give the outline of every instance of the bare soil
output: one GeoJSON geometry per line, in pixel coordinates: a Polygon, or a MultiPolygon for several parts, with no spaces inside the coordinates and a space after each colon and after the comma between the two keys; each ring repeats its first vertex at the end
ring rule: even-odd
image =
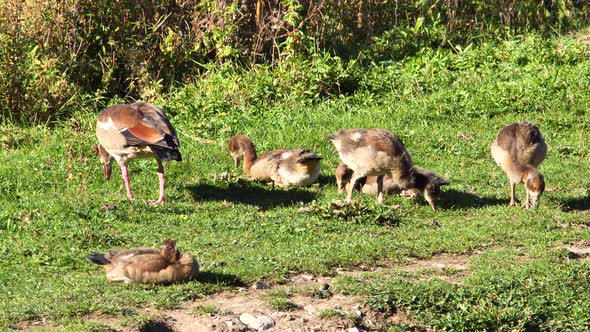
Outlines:
{"type": "MultiPolygon", "coordinates": [[[[136,331],[172,331],[176,332],[203,331],[253,331],[239,320],[241,314],[248,313],[258,317],[263,315],[271,317],[276,325],[269,331],[347,331],[377,330],[395,324],[414,324],[411,317],[402,311],[389,315],[373,312],[365,306],[366,297],[335,294],[322,298],[309,294],[310,292],[292,290],[320,290],[330,284],[335,277],[317,277],[305,274],[295,274],[282,284],[270,285],[259,284],[259,287],[241,288],[231,292],[217,293],[206,298],[183,303],[180,309],[170,310],[161,310],[150,308],[137,309],[141,316],[149,318],[135,323],[124,317],[112,316],[87,316],[87,320],[107,325],[115,331],[127,332],[136,331]],[[268,289],[286,291],[291,295],[286,299],[299,307],[290,311],[277,311],[268,304],[268,289]],[[329,317],[321,317],[326,311],[342,313],[329,317]],[[203,313],[203,308],[215,308],[215,313],[203,313]]],[[[469,273],[469,255],[460,255],[440,254],[425,260],[414,260],[405,265],[394,265],[372,268],[360,266],[354,269],[336,269],[337,275],[358,276],[365,274],[387,274],[402,271],[415,272],[423,270],[431,271],[423,278],[439,278],[449,282],[458,283],[469,273]],[[459,270],[459,273],[438,273],[448,269],[459,270]]],[[[24,330],[57,328],[45,320],[23,322],[14,327],[24,330]]],[[[585,248],[590,253],[590,248],[585,248]]]]}
{"type": "Polygon", "coordinates": [[[583,241],[579,241],[571,243],[565,247],[569,252],[569,257],[572,259],[586,259],[590,258],[590,241],[584,240],[583,241]]]}

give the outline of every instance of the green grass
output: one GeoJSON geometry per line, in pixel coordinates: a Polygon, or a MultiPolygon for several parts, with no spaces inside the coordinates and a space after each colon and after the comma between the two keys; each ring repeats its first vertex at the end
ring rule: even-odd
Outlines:
{"type": "Polygon", "coordinates": [[[341,310],[333,309],[324,309],[320,311],[319,311],[317,315],[321,318],[323,319],[336,318],[346,318],[348,317],[347,313],[341,310]]]}
{"type": "MultiPolygon", "coordinates": [[[[577,44],[559,48],[565,41],[531,39],[518,42],[509,41],[453,53],[426,51],[399,63],[377,64],[368,68],[356,94],[324,99],[291,98],[277,101],[262,109],[245,106],[206,113],[174,111],[191,109],[191,94],[174,94],[157,102],[170,111],[172,122],[180,132],[184,162],[167,164],[166,206],[152,207],[145,202],[158,196],[155,160],[132,161],[129,166],[135,200],[128,203],[117,166],[110,181],[102,179],[101,166],[93,150],[95,113],[83,112],[77,115],[81,130],[67,122],[56,127],[19,128],[6,123],[0,129],[0,327],[9,327],[22,321],[44,317],[75,329],[92,329],[80,321],[86,314],[127,315],[138,307],[174,308],[186,301],[261,280],[279,282],[294,271],[323,275],[332,274],[335,268],[380,265],[383,261],[402,262],[410,258],[428,258],[439,253],[483,253],[471,259],[470,273],[460,285],[436,279],[411,279],[402,274],[372,279],[364,285],[354,278],[340,279],[333,292],[364,294],[372,308],[386,312],[404,308],[416,323],[435,329],[492,329],[586,330],[590,323],[590,262],[570,259],[560,246],[569,241],[589,240],[590,178],[590,60],[577,54],[588,51],[577,44]],[[384,127],[401,137],[416,163],[450,180],[451,185],[444,189],[439,211],[433,212],[423,200],[386,196],[383,206],[375,206],[375,198],[354,194],[361,207],[335,214],[330,203],[339,198],[333,176],[339,158],[325,137],[343,127],[384,127]],[[501,126],[524,119],[540,125],[550,152],[541,169],[551,190],[542,196],[540,209],[532,211],[508,207],[508,180],[492,160],[488,148],[501,126]],[[176,238],[179,248],[197,256],[203,272],[197,281],[168,286],[108,284],[103,269],[86,261],[86,254],[115,248],[158,245],[165,238],[176,238]],[[276,189],[241,179],[226,149],[225,141],[233,133],[243,133],[251,137],[260,153],[274,148],[307,147],[323,157],[321,182],[308,188],[276,189]],[[214,141],[209,144],[190,139],[196,134],[214,141]]],[[[522,184],[517,193],[523,198],[522,184]]]]}
{"type": "Polygon", "coordinates": [[[291,311],[295,310],[300,309],[300,306],[293,302],[289,300],[290,294],[287,290],[279,289],[272,289],[264,292],[263,294],[265,303],[272,309],[278,311],[291,311]]]}
{"type": "Polygon", "coordinates": [[[222,313],[222,312],[218,307],[211,305],[199,305],[193,309],[193,312],[200,315],[205,314],[216,315],[222,313]]]}
{"type": "Polygon", "coordinates": [[[272,309],[276,311],[291,311],[300,309],[300,306],[291,301],[288,300],[283,298],[269,298],[265,300],[267,305],[272,309]]]}
{"type": "Polygon", "coordinates": [[[170,328],[167,323],[165,317],[155,314],[148,313],[146,314],[140,314],[125,318],[121,323],[122,326],[133,329],[138,331],[169,330],[170,328]]]}

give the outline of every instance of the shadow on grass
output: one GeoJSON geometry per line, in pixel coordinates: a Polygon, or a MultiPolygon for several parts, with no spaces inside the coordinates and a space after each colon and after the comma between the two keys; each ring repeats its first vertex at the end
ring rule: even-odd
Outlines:
{"type": "Polygon", "coordinates": [[[443,191],[440,197],[439,206],[444,209],[455,209],[478,208],[482,207],[491,206],[507,205],[508,200],[501,199],[489,197],[482,197],[472,193],[450,189],[443,191]]]}
{"type": "Polygon", "coordinates": [[[219,284],[227,286],[242,287],[246,286],[245,283],[240,280],[236,275],[203,271],[205,272],[199,272],[194,280],[204,283],[215,284],[219,284]]]}
{"type": "Polygon", "coordinates": [[[318,179],[317,181],[322,187],[328,185],[336,185],[336,180],[334,175],[325,175],[321,174],[318,179]]]}
{"type": "Polygon", "coordinates": [[[562,206],[562,210],[565,212],[576,211],[585,211],[590,210],[590,193],[585,197],[581,197],[566,199],[561,201],[562,206]]]}
{"type": "Polygon", "coordinates": [[[157,320],[150,320],[141,325],[138,329],[139,332],[174,332],[174,331],[166,322],[157,320]]]}
{"type": "Polygon", "coordinates": [[[267,209],[281,206],[292,205],[301,202],[306,203],[316,199],[317,193],[297,188],[278,188],[272,189],[269,185],[268,189],[246,182],[240,182],[236,183],[231,183],[225,188],[207,184],[192,185],[185,188],[191,192],[195,201],[205,201],[209,200],[220,201],[225,201],[242,204],[255,205],[263,209],[267,209]]]}

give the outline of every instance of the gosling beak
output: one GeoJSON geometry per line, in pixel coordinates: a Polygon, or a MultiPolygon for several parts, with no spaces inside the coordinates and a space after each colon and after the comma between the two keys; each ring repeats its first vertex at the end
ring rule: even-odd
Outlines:
{"type": "Polygon", "coordinates": [[[436,197],[435,195],[434,197],[428,194],[428,192],[424,192],[423,195],[425,199],[429,204],[433,211],[436,211],[436,203],[438,199],[437,195],[436,197]]]}
{"type": "Polygon", "coordinates": [[[435,202],[431,201],[428,202],[431,207],[433,211],[436,211],[436,206],[435,202]]]}
{"type": "Polygon", "coordinates": [[[535,195],[531,194],[530,197],[530,203],[531,207],[536,209],[538,208],[540,199],[540,195],[535,195]]]}

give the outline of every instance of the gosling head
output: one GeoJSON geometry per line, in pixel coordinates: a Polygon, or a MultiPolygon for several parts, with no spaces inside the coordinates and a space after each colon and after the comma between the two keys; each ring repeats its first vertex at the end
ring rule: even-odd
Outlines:
{"type": "Polygon", "coordinates": [[[433,210],[435,210],[441,193],[440,187],[445,185],[449,185],[451,183],[446,180],[440,178],[436,178],[427,185],[424,191],[424,196],[426,200],[429,204],[433,210]]]}
{"type": "Polygon", "coordinates": [[[414,170],[415,183],[415,187],[421,191],[425,199],[429,204],[433,210],[436,210],[437,204],[440,197],[441,191],[441,187],[445,185],[449,185],[451,183],[444,179],[443,179],[431,172],[417,167],[415,167],[414,170]]]}
{"type": "Polygon", "coordinates": [[[241,135],[235,135],[228,140],[228,150],[234,161],[235,167],[238,167],[239,165],[240,160],[243,155],[243,151],[240,146],[239,141],[240,143],[240,136],[243,136],[241,135]]]}
{"type": "Polygon", "coordinates": [[[179,257],[180,253],[177,249],[176,242],[175,240],[164,240],[161,247],[161,255],[171,261],[176,261],[179,257]]]}
{"type": "Polygon", "coordinates": [[[344,190],[348,182],[349,183],[350,182],[353,172],[347,165],[341,162],[338,166],[335,173],[336,180],[338,188],[338,194],[341,194],[344,190]]]}
{"type": "Polygon", "coordinates": [[[526,173],[523,179],[529,198],[530,207],[534,208],[538,208],[541,196],[543,194],[545,187],[544,176],[537,170],[535,169],[526,173]]]}

